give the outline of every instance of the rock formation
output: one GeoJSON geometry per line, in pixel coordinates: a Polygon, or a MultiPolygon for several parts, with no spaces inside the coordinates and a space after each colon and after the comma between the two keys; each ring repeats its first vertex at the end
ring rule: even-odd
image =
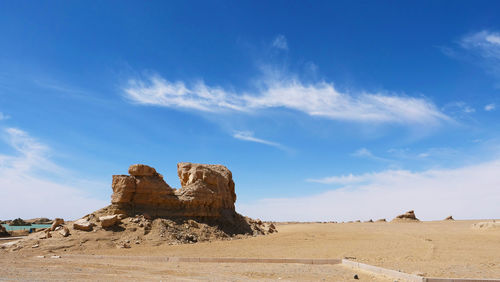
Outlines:
{"type": "Polygon", "coordinates": [[[129,175],[114,175],[112,183],[113,192],[110,205],[87,215],[73,222],[65,222],[61,219],[55,219],[52,228],[37,230],[9,249],[18,250],[25,248],[31,250],[32,246],[37,245],[38,250],[64,249],[69,250],[83,250],[107,248],[134,248],[146,245],[151,246],[185,244],[218,240],[229,240],[278,232],[274,224],[242,216],[235,211],[235,185],[230,171],[222,165],[210,165],[186,163],[178,163],[177,168],[182,188],[176,189],[169,186],[154,168],[144,165],[132,165],[129,169],[129,175]]]}
{"type": "Polygon", "coordinates": [[[419,221],[418,217],[417,219],[413,210],[411,210],[403,214],[399,215],[395,218],[394,217],[393,221],[419,221]]]}
{"type": "MultiPolygon", "coordinates": [[[[183,162],[177,164],[177,171],[182,188],[178,189],[170,187],[159,173],[152,167],[141,164],[131,165],[128,171],[130,175],[113,175],[112,182],[112,188],[111,205],[86,216],[81,219],[98,226],[109,228],[113,225],[115,229],[125,224],[122,220],[129,217],[142,218],[149,224],[153,223],[156,219],[160,221],[166,219],[171,220],[179,224],[191,220],[211,226],[230,236],[241,234],[249,234],[256,235],[277,232],[274,225],[264,224],[236,213],[234,204],[236,200],[235,187],[231,171],[222,165],[198,164],[183,162]],[[112,220],[103,221],[101,217],[116,215],[112,220]]],[[[82,230],[79,225],[77,229],[82,230]]]]}
{"type": "Polygon", "coordinates": [[[187,163],[178,163],[177,170],[182,189],[172,189],[154,168],[140,164],[130,166],[128,175],[114,175],[112,185],[113,190],[112,199],[112,205],[117,214],[122,213],[131,216],[137,214],[147,214],[153,217],[180,217],[219,218],[235,213],[234,203],[236,199],[235,188],[231,172],[223,165],[210,165],[187,163]]]}
{"type": "Polygon", "coordinates": [[[68,228],[64,226],[58,231],[63,237],[66,237],[70,235],[70,232],[68,228]]]}
{"type": "Polygon", "coordinates": [[[90,231],[92,230],[94,225],[93,223],[88,221],[84,219],[79,219],[73,223],[73,228],[76,230],[86,231],[90,231]]]}
{"type": "Polygon", "coordinates": [[[3,225],[0,224],[0,237],[6,237],[10,236],[10,233],[8,233],[3,225]]]}
{"type": "Polygon", "coordinates": [[[120,221],[120,220],[117,215],[108,215],[110,216],[105,216],[99,217],[99,220],[103,228],[107,228],[115,225],[119,223],[120,221]]]}
{"type": "Polygon", "coordinates": [[[29,223],[20,218],[16,218],[18,219],[15,219],[9,223],[9,226],[31,226],[31,223],[29,223]]]}
{"type": "Polygon", "coordinates": [[[51,231],[53,231],[59,226],[64,224],[64,219],[60,218],[55,218],[50,228],[51,231]]]}
{"type": "Polygon", "coordinates": [[[443,220],[449,220],[453,221],[454,219],[451,215],[447,217],[443,220]]]}

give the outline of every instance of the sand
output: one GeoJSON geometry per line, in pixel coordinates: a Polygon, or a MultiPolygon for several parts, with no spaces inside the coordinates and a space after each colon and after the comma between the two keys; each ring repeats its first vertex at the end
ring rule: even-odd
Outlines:
{"type": "MultiPolygon", "coordinates": [[[[234,280],[246,280],[250,279],[263,280],[313,280],[348,281],[357,272],[364,281],[375,280],[384,281],[384,277],[374,276],[339,265],[263,264],[165,263],[146,263],[142,261],[102,260],[65,256],[65,254],[90,254],[132,256],[220,257],[279,258],[344,258],[396,270],[434,277],[500,278],[500,229],[483,230],[472,228],[472,224],[481,221],[445,221],[408,223],[351,223],[277,224],[279,233],[242,239],[179,245],[144,246],[134,245],[129,249],[107,248],[92,248],[73,251],[61,249],[50,252],[34,249],[17,252],[1,252],[0,277],[9,278],[24,278],[29,280],[36,275],[42,279],[64,279],[69,275],[76,279],[90,279],[94,274],[104,279],[124,278],[157,280],[162,277],[189,279],[234,280]],[[60,255],[61,259],[36,259],[36,255],[49,255],[60,255]]],[[[90,246],[100,242],[85,242],[90,246]]]]}

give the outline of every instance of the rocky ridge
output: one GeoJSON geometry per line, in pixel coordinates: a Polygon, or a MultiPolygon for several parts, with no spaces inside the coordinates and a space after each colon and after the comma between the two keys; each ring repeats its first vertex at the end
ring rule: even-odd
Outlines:
{"type": "Polygon", "coordinates": [[[277,231],[273,223],[268,223],[242,216],[235,211],[234,203],[236,199],[235,186],[231,172],[224,166],[187,163],[179,163],[177,167],[181,185],[180,189],[171,188],[154,168],[140,164],[130,166],[128,175],[114,175],[112,182],[113,192],[110,205],[72,222],[66,222],[62,219],[56,219],[51,227],[34,233],[17,243],[10,245],[9,250],[17,250],[31,246],[39,250],[74,250],[107,248],[111,247],[126,248],[137,247],[145,244],[150,245],[194,243],[205,241],[230,239],[269,234],[277,231]]]}

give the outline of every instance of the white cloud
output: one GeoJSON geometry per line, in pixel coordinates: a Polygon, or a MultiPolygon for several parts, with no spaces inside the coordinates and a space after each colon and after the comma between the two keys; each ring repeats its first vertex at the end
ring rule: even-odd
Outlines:
{"type": "Polygon", "coordinates": [[[495,110],[496,106],[495,104],[487,104],[489,105],[485,105],[484,110],[487,111],[491,111],[495,110]]]}
{"type": "Polygon", "coordinates": [[[483,31],[472,34],[463,37],[460,43],[463,48],[476,52],[480,55],[486,58],[493,58],[500,59],[500,33],[485,30],[483,31]]]}
{"type": "Polygon", "coordinates": [[[253,94],[247,93],[234,93],[219,87],[211,87],[202,82],[198,82],[191,86],[187,86],[183,81],[171,82],[158,76],[151,76],[148,81],[138,80],[130,80],[128,85],[124,90],[127,98],[138,104],[188,109],[209,112],[252,112],[260,109],[281,108],[302,112],[314,116],[330,119],[359,122],[383,123],[418,124],[424,125],[437,124],[451,119],[443,113],[431,102],[421,98],[381,94],[359,93],[344,93],[337,90],[333,84],[325,82],[306,84],[294,78],[268,81],[264,81],[260,90],[253,94]]]}
{"type": "Polygon", "coordinates": [[[5,120],[11,118],[9,116],[4,114],[1,112],[0,113],[0,120],[5,120]]]}
{"type": "Polygon", "coordinates": [[[350,155],[352,156],[362,158],[372,159],[373,160],[387,162],[391,162],[391,160],[386,158],[380,157],[375,155],[369,150],[365,148],[360,148],[350,155]]]}
{"type": "Polygon", "coordinates": [[[238,205],[238,210],[249,216],[268,220],[291,221],[295,220],[310,221],[342,221],[359,219],[363,220],[383,218],[392,219],[397,215],[411,209],[415,210],[417,217],[424,220],[438,220],[452,214],[457,219],[492,218],[497,218],[500,213],[500,194],[497,189],[500,185],[500,179],[497,174],[500,169],[500,160],[498,160],[454,169],[430,170],[419,172],[413,172],[405,170],[389,170],[376,173],[369,173],[358,175],[336,176],[324,178],[315,182],[347,185],[342,188],[304,197],[290,198],[265,199],[250,203],[238,205]]]}
{"type": "MultiPolygon", "coordinates": [[[[50,180],[40,176],[40,172],[49,176],[54,174],[63,173],[67,171],[53,163],[48,157],[50,149],[33,138],[27,133],[17,128],[9,128],[4,130],[6,142],[17,153],[13,155],[0,155],[0,198],[2,202],[0,206],[0,216],[4,219],[20,217],[26,218],[43,217],[62,217],[66,219],[75,219],[106,205],[106,202],[88,197],[81,188],[69,186],[60,181],[50,180]]],[[[82,181],[77,179],[72,179],[73,184],[82,181]]]]}
{"type": "Polygon", "coordinates": [[[358,157],[367,157],[372,158],[375,156],[369,150],[365,148],[360,148],[362,149],[359,149],[351,155],[358,157]]]}
{"type": "Polygon", "coordinates": [[[346,185],[355,183],[364,182],[366,177],[362,176],[358,176],[351,174],[347,174],[349,175],[335,176],[327,177],[319,179],[308,179],[305,181],[312,182],[326,184],[335,184],[346,185]]]}
{"type": "Polygon", "coordinates": [[[278,49],[287,50],[288,50],[288,45],[286,37],[283,35],[280,35],[276,36],[272,43],[272,46],[278,49]]]}
{"type": "Polygon", "coordinates": [[[451,57],[459,57],[470,61],[475,64],[477,64],[485,69],[487,73],[496,77],[500,77],[500,33],[494,31],[484,30],[463,37],[458,44],[468,53],[461,56],[460,52],[451,53],[451,57]]]}
{"type": "Polygon", "coordinates": [[[443,110],[449,113],[451,113],[455,115],[464,113],[466,114],[470,114],[475,112],[476,111],[475,109],[464,102],[463,101],[459,101],[457,102],[453,102],[446,104],[443,108],[443,110]]]}
{"type": "Polygon", "coordinates": [[[284,150],[288,150],[288,148],[278,143],[254,137],[254,136],[253,132],[247,131],[235,131],[233,135],[234,138],[245,141],[254,142],[271,146],[284,150]]]}

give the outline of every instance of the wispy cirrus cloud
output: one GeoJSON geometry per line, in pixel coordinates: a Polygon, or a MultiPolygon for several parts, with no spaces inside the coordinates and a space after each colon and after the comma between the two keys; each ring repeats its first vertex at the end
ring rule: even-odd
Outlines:
{"type": "Polygon", "coordinates": [[[392,219],[398,214],[413,209],[419,218],[425,220],[439,220],[449,215],[459,219],[488,219],[497,218],[500,212],[498,187],[500,187],[500,179],[497,174],[500,169],[500,160],[495,160],[478,164],[451,169],[434,169],[417,172],[405,170],[389,170],[372,173],[342,175],[309,180],[307,181],[333,185],[343,185],[342,189],[334,189],[314,195],[294,198],[274,198],[258,200],[254,203],[238,204],[238,210],[250,216],[267,220],[288,221],[292,220],[313,221],[342,221],[359,219],[364,220],[382,218],[392,219]]]}
{"type": "Polygon", "coordinates": [[[278,143],[277,143],[269,141],[254,137],[254,136],[253,132],[247,131],[235,131],[233,135],[234,138],[246,141],[254,142],[268,145],[273,146],[282,146],[278,143]]]}
{"type": "Polygon", "coordinates": [[[361,148],[352,153],[351,155],[355,157],[364,158],[366,158],[379,161],[389,162],[392,160],[374,155],[371,151],[366,148],[361,148]]]}
{"type": "Polygon", "coordinates": [[[5,113],[0,112],[0,120],[6,120],[10,118],[10,116],[3,114],[5,113]]]}
{"type": "Polygon", "coordinates": [[[295,78],[276,79],[263,81],[259,90],[254,93],[243,92],[239,93],[229,91],[221,87],[211,87],[200,81],[189,85],[182,81],[172,82],[156,75],[145,80],[131,79],[124,89],[125,96],[133,103],[207,112],[238,112],[242,113],[275,108],[286,109],[304,113],[308,115],[327,119],[365,123],[419,124],[423,125],[438,124],[444,121],[448,121],[452,119],[442,112],[431,102],[425,99],[406,96],[377,93],[351,93],[338,91],[332,83],[323,82],[313,83],[304,83],[295,78]]]}
{"type": "Polygon", "coordinates": [[[492,103],[493,104],[488,104],[484,106],[484,110],[487,111],[494,111],[496,109],[496,105],[492,103]]]}
{"type": "Polygon", "coordinates": [[[483,30],[477,32],[468,34],[462,37],[458,42],[459,48],[444,48],[442,49],[445,54],[451,57],[464,60],[480,66],[489,74],[497,78],[500,78],[500,32],[489,30],[483,30]]]}
{"type": "Polygon", "coordinates": [[[486,30],[474,33],[464,36],[460,41],[460,45],[465,49],[472,51],[481,56],[485,58],[500,60],[500,33],[492,31],[486,30]]]}
{"type": "Polygon", "coordinates": [[[272,43],[272,47],[277,48],[277,49],[288,50],[288,45],[286,37],[283,35],[280,35],[276,36],[272,43]]]}
{"type": "MultiPolygon", "coordinates": [[[[42,176],[68,172],[56,164],[50,158],[50,148],[36,140],[23,130],[16,128],[8,128],[3,130],[4,143],[13,149],[14,154],[10,155],[0,154],[0,198],[3,202],[0,206],[0,214],[4,219],[20,217],[27,218],[42,217],[63,217],[67,219],[74,219],[94,210],[102,207],[108,203],[104,201],[95,199],[86,195],[83,189],[65,184],[65,181],[58,181],[42,176]]],[[[72,179],[72,183],[82,181],[77,179],[72,179]]]]}

